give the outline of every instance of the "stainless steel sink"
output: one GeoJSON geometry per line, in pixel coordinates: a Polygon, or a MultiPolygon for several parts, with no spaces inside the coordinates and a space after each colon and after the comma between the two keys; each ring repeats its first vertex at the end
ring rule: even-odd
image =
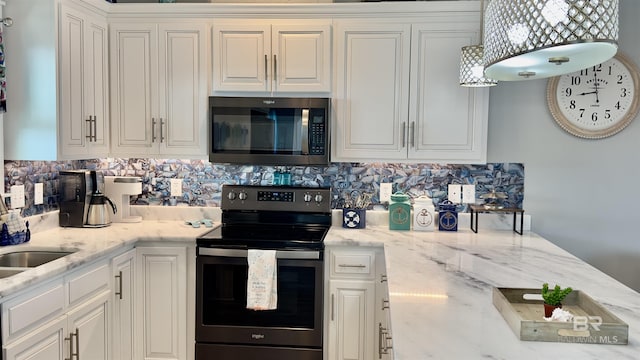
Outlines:
{"type": "Polygon", "coordinates": [[[13,275],[17,274],[25,270],[23,269],[0,269],[0,279],[9,277],[13,275]]]}
{"type": "Polygon", "coordinates": [[[72,254],[72,252],[64,251],[50,251],[28,250],[26,251],[17,251],[8,253],[0,254],[0,267],[36,267],[67,255],[72,254]]]}

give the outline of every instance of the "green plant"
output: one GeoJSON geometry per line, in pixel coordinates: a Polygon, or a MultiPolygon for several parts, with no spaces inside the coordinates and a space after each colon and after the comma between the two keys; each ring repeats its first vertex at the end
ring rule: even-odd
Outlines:
{"type": "Polygon", "coordinates": [[[564,289],[562,289],[559,285],[555,285],[554,289],[549,291],[549,287],[548,283],[543,283],[541,294],[545,303],[551,305],[557,306],[561,304],[562,301],[572,290],[571,286],[564,289]]]}

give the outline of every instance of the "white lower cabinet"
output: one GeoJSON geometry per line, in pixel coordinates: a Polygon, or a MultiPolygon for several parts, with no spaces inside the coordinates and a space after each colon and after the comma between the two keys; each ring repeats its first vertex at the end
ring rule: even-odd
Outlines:
{"type": "Polygon", "coordinates": [[[357,360],[372,359],[374,347],[373,341],[374,333],[374,301],[375,285],[373,281],[330,280],[331,307],[331,317],[329,325],[330,336],[329,341],[329,359],[336,360],[357,360]]]}
{"type": "Polygon", "coordinates": [[[133,360],[135,352],[134,331],[135,305],[135,271],[136,249],[131,249],[123,254],[119,255],[112,259],[112,270],[113,290],[112,294],[113,314],[113,333],[112,360],[133,360]]]}
{"type": "Polygon", "coordinates": [[[388,313],[386,308],[388,296],[384,273],[384,257],[382,248],[366,248],[334,247],[327,249],[326,254],[327,264],[326,268],[328,295],[325,320],[327,324],[327,343],[325,347],[326,359],[331,360],[367,360],[377,358],[390,359],[390,323],[384,318],[388,313]]]}
{"type": "Polygon", "coordinates": [[[30,359],[78,359],[111,360],[110,323],[110,291],[108,274],[109,265],[103,261],[84,267],[48,283],[26,291],[2,303],[2,341],[5,360],[30,359]]]}
{"type": "Polygon", "coordinates": [[[62,360],[68,358],[67,352],[69,348],[65,344],[65,339],[68,335],[66,324],[67,322],[65,317],[61,317],[40,327],[35,331],[28,335],[3,347],[4,356],[3,359],[10,360],[21,360],[25,359],[34,360],[62,360]]]}
{"type": "Polygon", "coordinates": [[[137,334],[136,339],[141,343],[137,358],[144,359],[170,359],[181,360],[193,358],[194,339],[193,332],[195,314],[190,314],[193,307],[188,307],[187,301],[196,301],[187,295],[189,276],[187,269],[187,254],[191,252],[184,246],[165,246],[159,247],[137,247],[137,273],[138,278],[136,312],[138,316],[136,330],[137,334]],[[191,331],[187,330],[190,325],[191,331]]]}

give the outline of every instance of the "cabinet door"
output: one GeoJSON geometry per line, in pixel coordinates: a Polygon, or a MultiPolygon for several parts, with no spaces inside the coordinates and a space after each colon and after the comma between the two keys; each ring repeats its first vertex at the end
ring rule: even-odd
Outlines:
{"type": "Polygon", "coordinates": [[[374,353],[374,313],[375,285],[373,281],[342,280],[331,280],[329,285],[330,289],[329,347],[329,360],[366,360],[373,359],[374,353]]]}
{"type": "Polygon", "coordinates": [[[460,49],[464,46],[476,44],[478,40],[478,23],[472,22],[452,21],[433,24],[414,24],[412,28],[412,43],[410,120],[409,159],[415,160],[426,159],[436,162],[461,163],[486,163],[486,156],[488,101],[488,89],[459,87],[459,67],[460,49]]]}
{"type": "Polygon", "coordinates": [[[107,22],[95,17],[87,17],[85,32],[85,40],[86,44],[85,51],[84,74],[85,72],[84,80],[85,118],[89,115],[93,115],[90,144],[91,145],[89,155],[98,156],[104,156],[108,154],[110,136],[109,131],[110,117],[109,106],[108,39],[108,27],[107,22]]]}
{"type": "Polygon", "coordinates": [[[97,157],[106,155],[108,151],[108,115],[107,106],[108,102],[107,55],[107,26],[106,22],[71,7],[62,2],[60,18],[59,64],[60,68],[60,96],[58,100],[60,108],[59,130],[61,155],[65,158],[78,158],[97,157]]]}
{"type": "Polygon", "coordinates": [[[271,64],[271,29],[269,24],[244,23],[216,22],[213,26],[213,91],[244,91],[261,92],[270,91],[270,72],[268,68],[271,64]]]}
{"type": "Polygon", "coordinates": [[[135,281],[135,262],[136,250],[134,249],[116,257],[112,261],[112,272],[114,283],[112,294],[113,314],[113,338],[112,355],[113,360],[133,360],[135,352],[134,343],[135,281]]]}
{"type": "Polygon", "coordinates": [[[67,321],[65,315],[44,325],[19,340],[4,346],[3,351],[5,360],[62,360],[68,358],[69,344],[68,334],[66,328],[67,321]]]}
{"type": "Polygon", "coordinates": [[[110,55],[111,67],[111,94],[113,154],[121,156],[140,155],[157,153],[157,146],[154,142],[155,127],[160,124],[154,112],[157,107],[157,70],[158,66],[157,47],[157,32],[155,24],[145,24],[113,23],[110,32],[111,42],[110,55]]]}
{"type": "Polygon", "coordinates": [[[272,62],[274,85],[273,90],[279,92],[294,92],[298,91],[319,92],[329,92],[331,84],[331,27],[329,23],[310,23],[305,25],[281,25],[273,24],[272,29],[272,62]]]}
{"type": "Polygon", "coordinates": [[[81,359],[104,360],[111,360],[110,352],[109,317],[109,302],[110,292],[105,292],[68,313],[68,331],[73,335],[69,337],[74,343],[72,347],[75,357],[81,359]]]}
{"type": "Polygon", "coordinates": [[[187,349],[186,339],[187,335],[187,303],[187,282],[186,255],[187,251],[185,247],[139,247],[137,251],[137,267],[139,279],[138,286],[139,291],[136,313],[141,314],[140,334],[136,338],[142,341],[142,352],[138,358],[145,359],[186,359],[187,349]]]}
{"type": "Polygon", "coordinates": [[[159,140],[161,154],[179,156],[190,155],[204,157],[208,154],[207,149],[207,108],[208,100],[207,93],[206,58],[207,31],[205,25],[195,24],[159,24],[159,31],[159,97],[159,140]]]}
{"type": "Polygon", "coordinates": [[[336,92],[334,97],[335,121],[332,127],[332,161],[362,161],[369,159],[376,161],[406,159],[407,153],[406,130],[407,132],[410,44],[410,24],[358,23],[341,19],[336,25],[336,34],[335,38],[337,58],[336,69],[336,92]]]}

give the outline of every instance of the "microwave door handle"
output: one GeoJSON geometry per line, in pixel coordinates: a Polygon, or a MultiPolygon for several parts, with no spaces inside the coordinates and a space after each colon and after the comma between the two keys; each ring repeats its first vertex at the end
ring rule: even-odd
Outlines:
{"type": "MultiPolygon", "coordinates": [[[[242,258],[246,258],[249,250],[239,249],[208,248],[199,247],[199,255],[209,256],[232,257],[242,258]]],[[[276,259],[320,259],[320,252],[311,250],[301,250],[299,251],[276,251],[276,259]]]]}
{"type": "Polygon", "coordinates": [[[301,143],[302,147],[301,151],[303,155],[308,155],[309,153],[309,117],[309,109],[302,109],[302,115],[301,119],[302,123],[302,136],[301,143]]]}

